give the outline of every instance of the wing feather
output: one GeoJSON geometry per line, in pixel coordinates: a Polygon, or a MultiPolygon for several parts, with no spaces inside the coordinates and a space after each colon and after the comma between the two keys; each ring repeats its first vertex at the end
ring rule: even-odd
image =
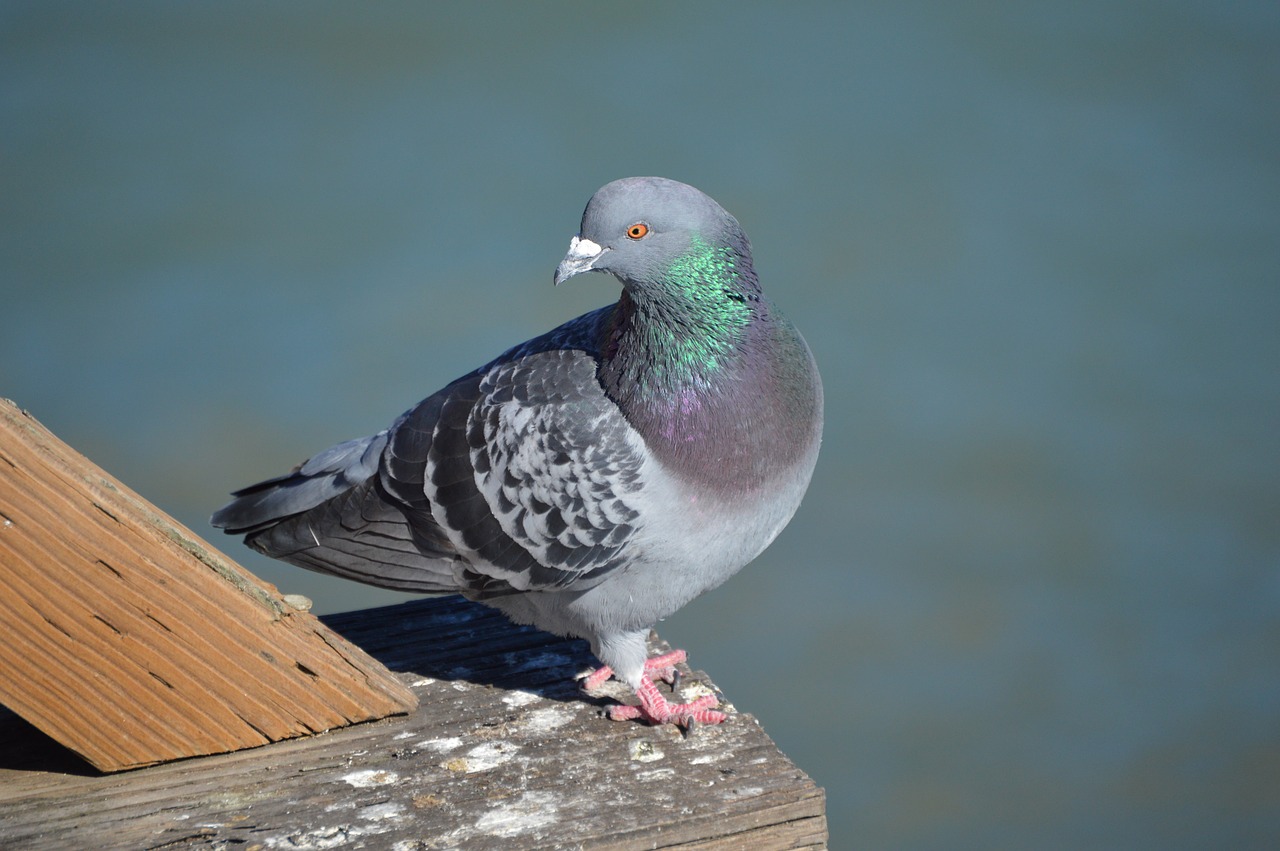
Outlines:
{"type": "Polygon", "coordinates": [[[492,363],[456,381],[403,414],[387,431],[321,451],[289,474],[242,490],[213,520],[220,527],[248,533],[247,543],[263,552],[303,566],[384,586],[427,591],[456,591],[481,599],[522,590],[585,590],[620,565],[640,524],[641,470],[647,454],[640,439],[599,384],[594,344],[609,308],[586,315],[502,355],[492,363]]]}

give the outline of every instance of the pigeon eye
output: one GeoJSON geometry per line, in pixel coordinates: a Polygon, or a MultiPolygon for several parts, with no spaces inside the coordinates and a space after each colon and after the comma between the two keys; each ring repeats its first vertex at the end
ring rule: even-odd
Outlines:
{"type": "Polygon", "coordinates": [[[642,222],[637,222],[629,227],[626,232],[628,238],[635,240],[639,240],[647,235],[649,231],[648,225],[642,222]]]}

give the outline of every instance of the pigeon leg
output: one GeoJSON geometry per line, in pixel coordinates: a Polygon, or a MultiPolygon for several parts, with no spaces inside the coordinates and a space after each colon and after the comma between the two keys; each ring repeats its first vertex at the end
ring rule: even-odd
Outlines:
{"type": "MultiPolygon", "coordinates": [[[[664,681],[670,683],[674,681],[676,674],[675,665],[685,662],[688,654],[683,650],[677,649],[668,653],[647,659],[644,666],[644,670],[647,675],[651,674],[664,681]]],[[[583,689],[589,691],[596,689],[605,682],[614,674],[609,666],[605,665],[594,671],[584,678],[582,682],[583,689]]]]}
{"type": "Polygon", "coordinates": [[[715,695],[706,695],[684,704],[671,704],[662,695],[647,673],[643,678],[637,693],[641,701],[640,706],[622,705],[610,707],[609,716],[612,720],[625,720],[639,718],[653,724],[674,723],[681,726],[688,726],[694,722],[704,724],[719,724],[727,719],[726,713],[710,708],[719,703],[715,695]]]}

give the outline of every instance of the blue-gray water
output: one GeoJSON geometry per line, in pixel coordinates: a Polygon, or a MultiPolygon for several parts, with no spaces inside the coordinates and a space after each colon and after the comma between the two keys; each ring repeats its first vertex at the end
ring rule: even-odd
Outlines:
{"type": "Polygon", "coordinates": [[[794,523],[755,565],[661,626],[828,791],[833,848],[1272,848],[1280,835],[1280,12],[1275,2],[1034,2],[965,4],[183,4],[7,3],[0,7],[0,394],[14,398],[77,448],[271,581],[332,611],[400,599],[261,559],[205,525],[229,490],[280,471],[336,441],[377,430],[410,404],[503,348],[616,296],[602,275],[553,289],[549,279],[594,188],[624,174],[663,174],[701,186],[736,214],[752,237],[764,285],[805,332],[825,373],[827,439],[812,490],[794,523]]]}

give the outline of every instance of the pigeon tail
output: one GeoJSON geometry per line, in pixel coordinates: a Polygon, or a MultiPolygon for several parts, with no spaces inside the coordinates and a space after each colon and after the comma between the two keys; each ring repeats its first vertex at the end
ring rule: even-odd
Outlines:
{"type": "Polygon", "coordinates": [[[213,514],[210,520],[211,525],[232,534],[249,534],[270,526],[285,518],[312,509],[369,479],[377,472],[380,456],[388,441],[388,432],[384,430],[374,435],[341,443],[311,457],[289,473],[262,481],[233,492],[234,500],[213,514]]]}
{"type": "Polygon", "coordinates": [[[245,534],[245,544],[263,554],[311,570],[393,590],[423,593],[455,593],[460,589],[453,570],[457,554],[430,515],[413,514],[411,509],[386,491],[376,473],[390,434],[384,431],[371,436],[344,442],[313,456],[291,472],[235,491],[235,499],[212,516],[211,524],[232,534],[245,534]]]}

